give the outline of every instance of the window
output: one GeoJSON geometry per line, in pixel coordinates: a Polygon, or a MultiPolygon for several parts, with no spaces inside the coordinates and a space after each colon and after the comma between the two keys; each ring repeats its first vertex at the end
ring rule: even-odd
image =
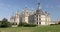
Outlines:
{"type": "Polygon", "coordinates": [[[41,20],[41,18],[38,19],[41,20]]]}
{"type": "Polygon", "coordinates": [[[35,16],[38,17],[38,15],[35,16]]]}
{"type": "Polygon", "coordinates": [[[38,23],[41,24],[41,22],[38,23]]]}
{"type": "Polygon", "coordinates": [[[38,18],[37,19],[38,21],[38,18]]]}
{"type": "Polygon", "coordinates": [[[38,25],[38,22],[37,23],[38,25]]]}

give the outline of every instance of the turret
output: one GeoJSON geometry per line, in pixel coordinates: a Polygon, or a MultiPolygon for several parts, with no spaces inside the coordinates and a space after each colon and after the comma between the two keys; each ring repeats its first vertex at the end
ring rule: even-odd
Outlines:
{"type": "Polygon", "coordinates": [[[36,11],[37,14],[44,14],[40,6],[40,3],[38,3],[38,7],[36,11]]]}
{"type": "Polygon", "coordinates": [[[29,15],[27,7],[25,7],[22,14],[22,22],[24,22],[28,23],[28,17],[29,15]]]}
{"type": "Polygon", "coordinates": [[[15,17],[15,23],[18,25],[20,21],[20,18],[19,11],[17,11],[15,17]]]}

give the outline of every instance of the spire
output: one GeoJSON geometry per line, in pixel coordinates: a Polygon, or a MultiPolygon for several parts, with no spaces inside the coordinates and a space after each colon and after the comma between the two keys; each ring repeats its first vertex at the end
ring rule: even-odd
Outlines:
{"type": "Polygon", "coordinates": [[[16,11],[16,16],[20,15],[19,14],[19,11],[16,11]]]}
{"type": "Polygon", "coordinates": [[[41,9],[40,4],[39,2],[38,5],[38,9],[41,9]]]}
{"type": "Polygon", "coordinates": [[[38,6],[37,4],[38,7],[36,8],[40,10],[41,9],[40,4],[40,0],[37,0],[37,1],[38,6]]]}
{"type": "Polygon", "coordinates": [[[27,10],[27,7],[25,7],[25,10],[27,10]]]}
{"type": "Polygon", "coordinates": [[[20,13],[19,12],[19,9],[17,8],[16,14],[20,13]]]}
{"type": "Polygon", "coordinates": [[[28,10],[27,4],[26,6],[25,4],[24,10],[28,10]]]}
{"type": "Polygon", "coordinates": [[[18,12],[20,11],[16,11],[16,14],[20,13],[18,12]]]}
{"type": "Polygon", "coordinates": [[[23,10],[23,12],[28,12],[28,8],[26,6],[23,10]]]}
{"type": "Polygon", "coordinates": [[[23,11],[27,10],[27,7],[24,7],[23,11]]]}
{"type": "Polygon", "coordinates": [[[44,14],[40,6],[40,3],[38,1],[38,7],[36,11],[37,14],[44,14]]]}

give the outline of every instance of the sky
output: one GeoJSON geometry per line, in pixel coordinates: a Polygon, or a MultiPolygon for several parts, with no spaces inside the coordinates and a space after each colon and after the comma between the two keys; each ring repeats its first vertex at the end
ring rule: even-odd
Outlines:
{"type": "Polygon", "coordinates": [[[37,3],[40,2],[41,9],[44,11],[46,11],[51,14],[50,15],[52,21],[55,20],[60,20],[60,0],[37,0],[39,1],[35,0],[0,0],[0,20],[4,18],[7,18],[9,20],[11,16],[15,14],[16,10],[17,11],[21,12],[26,6],[29,10],[30,12],[32,9],[35,10],[37,9],[37,3]]]}

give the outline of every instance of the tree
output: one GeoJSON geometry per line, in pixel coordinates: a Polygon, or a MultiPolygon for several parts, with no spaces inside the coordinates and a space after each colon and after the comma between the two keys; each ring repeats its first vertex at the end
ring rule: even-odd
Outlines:
{"type": "Polygon", "coordinates": [[[11,25],[10,21],[9,23],[8,21],[5,17],[4,19],[3,17],[1,27],[10,27],[11,25]]]}
{"type": "Polygon", "coordinates": [[[2,21],[0,21],[0,26],[1,28],[2,21]]]}
{"type": "Polygon", "coordinates": [[[57,23],[60,24],[60,21],[57,23]]]}

